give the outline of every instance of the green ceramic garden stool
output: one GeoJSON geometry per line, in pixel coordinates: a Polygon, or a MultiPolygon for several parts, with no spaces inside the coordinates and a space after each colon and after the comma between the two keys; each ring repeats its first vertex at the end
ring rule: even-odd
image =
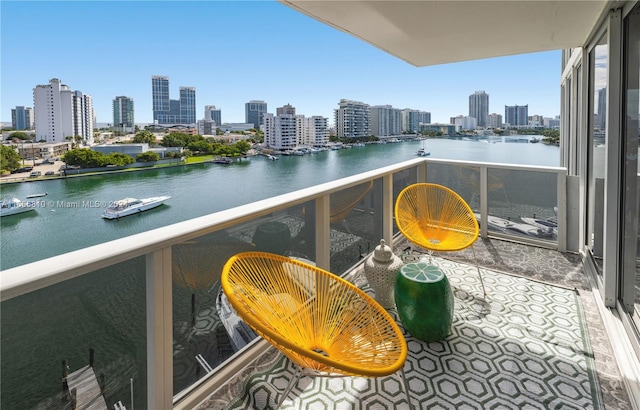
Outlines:
{"type": "Polygon", "coordinates": [[[395,302],[400,319],[405,329],[413,336],[418,339],[429,342],[445,339],[450,332],[454,310],[454,297],[447,276],[436,266],[423,261],[404,265],[397,276],[395,286],[395,302]]]}

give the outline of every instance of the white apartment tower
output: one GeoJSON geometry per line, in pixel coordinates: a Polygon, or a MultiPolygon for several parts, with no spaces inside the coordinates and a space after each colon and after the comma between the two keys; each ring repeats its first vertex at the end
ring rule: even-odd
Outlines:
{"type": "Polygon", "coordinates": [[[298,142],[296,126],[296,115],[284,114],[276,116],[270,113],[264,113],[262,117],[264,122],[264,139],[265,145],[269,148],[279,150],[289,150],[294,148],[297,146],[298,142]]]}
{"type": "Polygon", "coordinates": [[[370,107],[370,113],[371,134],[378,137],[385,136],[393,136],[401,134],[402,130],[402,110],[394,108],[390,105],[379,105],[370,107]]]}
{"type": "Polygon", "coordinates": [[[308,146],[308,147],[321,146],[325,145],[329,141],[328,132],[328,119],[321,116],[316,116],[306,117],[302,116],[301,133],[298,139],[301,145],[308,146]]]}
{"type": "Polygon", "coordinates": [[[66,85],[61,83],[59,79],[53,77],[47,85],[37,85],[33,90],[35,126],[36,139],[48,142],[65,142],[67,137],[81,136],[85,145],[93,143],[94,113],[92,100],[91,96],[78,91],[73,91],[66,85]]]}
{"type": "Polygon", "coordinates": [[[367,137],[371,135],[370,120],[370,106],[362,102],[354,101],[345,99],[341,99],[339,103],[339,108],[334,110],[334,118],[337,136],[350,138],[359,137],[367,137]]]}
{"type": "Polygon", "coordinates": [[[429,112],[406,108],[401,111],[401,132],[414,133],[418,133],[421,129],[421,124],[431,124],[431,113],[429,112]]]}
{"type": "Polygon", "coordinates": [[[503,118],[501,114],[493,113],[488,116],[488,120],[487,127],[490,128],[502,128],[503,124],[503,118]]]}

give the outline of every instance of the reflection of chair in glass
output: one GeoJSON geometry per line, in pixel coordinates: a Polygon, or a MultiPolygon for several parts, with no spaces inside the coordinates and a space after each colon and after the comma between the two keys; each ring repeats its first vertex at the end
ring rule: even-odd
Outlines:
{"type": "Polygon", "coordinates": [[[430,251],[456,251],[465,249],[469,247],[472,249],[485,298],[486,293],[473,244],[478,237],[479,229],[477,219],[468,204],[456,193],[450,189],[440,185],[425,183],[418,183],[409,186],[399,193],[395,206],[395,219],[399,230],[410,242],[430,251]]]}
{"type": "Polygon", "coordinates": [[[344,220],[358,203],[363,199],[373,186],[373,181],[371,180],[366,182],[332,194],[330,197],[330,222],[336,222],[344,220]]]}
{"type": "MultiPolygon", "coordinates": [[[[480,172],[479,168],[470,166],[453,166],[454,171],[464,186],[472,192],[472,196],[469,202],[473,203],[480,193],[480,172]]],[[[488,172],[488,182],[487,189],[488,193],[500,190],[502,190],[507,205],[510,209],[510,203],[508,199],[506,191],[504,188],[504,184],[501,179],[492,172],[488,172]]]]}
{"type": "Polygon", "coordinates": [[[360,203],[373,187],[373,180],[330,194],[330,223],[337,223],[342,222],[345,230],[349,233],[352,233],[347,224],[347,217],[358,203],[360,203]]]}
{"type": "Polygon", "coordinates": [[[410,402],[403,366],[407,355],[407,346],[401,331],[389,314],[375,300],[347,281],[317,267],[279,255],[261,252],[246,252],[234,256],[225,264],[221,279],[222,287],[232,306],[241,318],[260,335],[283,353],[299,367],[279,401],[279,406],[302,374],[310,376],[348,376],[379,377],[393,374],[400,370],[407,399],[410,402]]]}

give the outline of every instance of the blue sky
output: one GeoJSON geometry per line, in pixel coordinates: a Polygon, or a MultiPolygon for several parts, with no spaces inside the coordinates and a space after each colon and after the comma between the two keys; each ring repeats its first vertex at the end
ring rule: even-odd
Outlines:
{"type": "Polygon", "coordinates": [[[300,115],[324,115],[333,123],[333,111],[342,97],[372,105],[389,104],[397,108],[410,108],[432,112],[432,122],[449,122],[449,117],[468,114],[468,96],[478,89],[490,95],[490,111],[504,115],[504,105],[529,105],[529,113],[552,117],[559,114],[560,50],[428,67],[415,67],[349,35],[318,22],[275,1],[134,1],[62,1],[0,1],[1,32],[1,122],[11,122],[11,107],[33,106],[32,89],[39,84],[47,84],[51,78],[58,78],[71,88],[92,95],[98,123],[112,122],[112,99],[123,94],[134,99],[136,123],[152,122],[151,75],[169,76],[171,99],[178,99],[179,86],[196,87],[197,118],[202,118],[204,105],[216,105],[221,111],[223,122],[244,122],[244,103],[250,100],[265,100],[270,113],[289,102],[300,115]]]}

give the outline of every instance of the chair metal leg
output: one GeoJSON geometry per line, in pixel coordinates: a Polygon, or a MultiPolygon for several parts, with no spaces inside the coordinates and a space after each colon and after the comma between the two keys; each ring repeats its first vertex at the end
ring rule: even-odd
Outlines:
{"type": "Polygon", "coordinates": [[[407,401],[410,409],[414,408],[413,407],[409,393],[408,382],[407,384],[406,376],[403,367],[401,370],[400,368],[400,374],[399,376],[404,387],[405,392],[407,401]]]}
{"type": "Polygon", "coordinates": [[[476,264],[477,269],[480,280],[482,286],[484,298],[486,298],[487,294],[485,289],[481,273],[479,266],[478,260],[473,246],[472,244],[471,248],[473,252],[474,257],[476,264]]]}
{"type": "Polygon", "coordinates": [[[282,404],[283,403],[285,398],[286,398],[293,387],[294,386],[294,382],[297,382],[301,374],[301,369],[300,367],[296,365],[297,369],[296,373],[294,375],[290,381],[289,384],[281,396],[281,397],[275,409],[279,409],[282,404]]]}

